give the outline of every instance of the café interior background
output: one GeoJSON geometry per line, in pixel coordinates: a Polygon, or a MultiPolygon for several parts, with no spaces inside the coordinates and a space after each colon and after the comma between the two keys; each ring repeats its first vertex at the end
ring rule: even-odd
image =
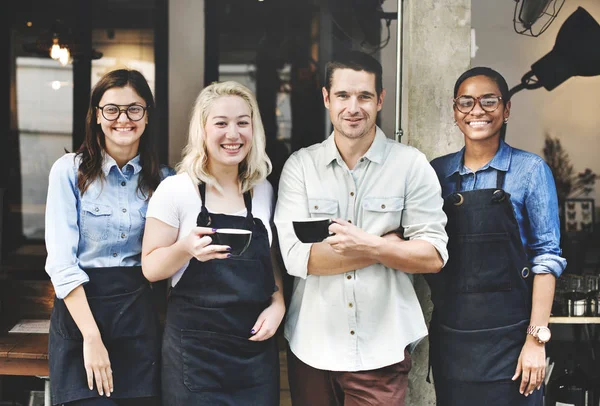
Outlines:
{"type": "MultiPolygon", "coordinates": [[[[28,269],[22,278],[45,280],[44,215],[48,175],[52,163],[66,151],[73,151],[81,143],[90,90],[104,72],[123,66],[140,70],[149,81],[156,98],[159,127],[158,143],[162,162],[176,165],[186,142],[191,105],[202,88],[215,80],[238,80],[256,92],[267,132],[269,154],[275,166],[270,180],[276,188],[280,169],[290,152],[324,139],[332,130],[320,95],[325,63],[339,49],[346,47],[362,48],[382,61],[387,97],[378,122],[388,137],[395,137],[396,115],[397,0],[113,0],[91,1],[63,0],[20,0],[2,11],[9,24],[4,25],[3,47],[7,69],[0,89],[6,105],[0,141],[0,228],[0,274],[13,278],[15,269],[28,269]],[[49,49],[54,38],[71,49],[65,64],[50,58],[49,49]],[[379,5],[385,18],[371,13],[379,5]]],[[[404,132],[401,142],[418,147],[431,159],[462,147],[462,136],[452,122],[452,86],[457,76],[469,66],[490,65],[502,73],[511,87],[517,85],[533,63],[551,51],[563,22],[580,6],[600,22],[600,0],[567,0],[553,23],[539,38],[516,34],[513,27],[515,0],[405,0],[406,13],[402,78],[401,116],[404,132]]],[[[542,155],[546,135],[559,139],[577,174],[587,168],[600,174],[600,113],[600,77],[572,77],[553,90],[524,90],[514,95],[507,138],[509,145],[542,155]]],[[[417,355],[413,377],[418,381],[427,374],[417,355]]],[[[596,186],[587,197],[597,202],[600,191],[596,186]]],[[[567,272],[582,272],[573,265],[567,272]]]]}

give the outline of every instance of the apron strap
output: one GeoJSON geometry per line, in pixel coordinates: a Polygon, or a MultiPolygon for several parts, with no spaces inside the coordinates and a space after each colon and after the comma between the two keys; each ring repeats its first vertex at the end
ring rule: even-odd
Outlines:
{"type": "Polygon", "coordinates": [[[207,227],[211,225],[212,221],[208,212],[205,205],[206,195],[206,187],[205,183],[199,183],[198,185],[201,201],[201,210],[197,218],[197,226],[202,227],[207,227]]]}
{"type": "Polygon", "coordinates": [[[506,172],[501,170],[497,170],[497,180],[496,187],[497,189],[502,190],[506,174],[506,172]]]}

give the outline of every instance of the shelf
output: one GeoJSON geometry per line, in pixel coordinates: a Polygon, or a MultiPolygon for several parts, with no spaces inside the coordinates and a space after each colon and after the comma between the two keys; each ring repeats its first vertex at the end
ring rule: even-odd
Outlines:
{"type": "Polygon", "coordinates": [[[549,322],[551,324],[600,324],[600,317],[550,317],[549,322]]]}

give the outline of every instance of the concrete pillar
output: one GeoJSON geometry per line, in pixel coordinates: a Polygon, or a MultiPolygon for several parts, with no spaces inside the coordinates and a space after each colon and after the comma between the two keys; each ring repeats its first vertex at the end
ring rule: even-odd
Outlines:
{"type": "MultiPolygon", "coordinates": [[[[425,153],[430,160],[434,158],[460,149],[463,144],[463,136],[454,125],[451,102],[454,83],[458,76],[470,67],[470,54],[471,0],[406,0],[404,8],[404,101],[403,123],[404,135],[402,142],[413,146],[425,153]]],[[[426,382],[428,366],[428,339],[420,343],[413,355],[413,367],[410,377],[407,405],[415,406],[436,405],[433,384],[426,382]]],[[[432,308],[429,289],[423,277],[415,276],[415,286],[428,323],[430,319],[432,308]]]]}
{"type": "Polygon", "coordinates": [[[192,107],[194,102],[204,85],[204,36],[204,0],[169,0],[169,80],[169,164],[173,166],[181,160],[181,152],[187,141],[188,129],[192,107]]]}

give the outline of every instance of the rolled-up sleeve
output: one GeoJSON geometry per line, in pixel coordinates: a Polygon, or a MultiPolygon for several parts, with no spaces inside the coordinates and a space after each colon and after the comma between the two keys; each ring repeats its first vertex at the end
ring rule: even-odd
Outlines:
{"type": "Polygon", "coordinates": [[[274,222],[276,226],[281,252],[288,274],[305,279],[308,273],[308,261],[312,244],[301,243],[294,233],[292,221],[295,219],[311,217],[308,211],[307,196],[305,185],[305,177],[300,158],[296,152],[287,161],[283,168],[279,183],[278,196],[274,218],[274,222]]]}
{"type": "Polygon", "coordinates": [[[69,154],[56,161],[50,172],[45,217],[45,240],[47,252],[46,271],[50,277],[57,297],[62,300],[75,288],[89,281],[88,275],[81,269],[77,255],[79,242],[78,208],[77,189],[73,154],[69,154]]]}
{"type": "Polygon", "coordinates": [[[410,240],[424,240],[433,245],[438,252],[445,266],[448,260],[448,253],[447,248],[448,238],[445,228],[447,221],[447,217],[443,210],[443,200],[441,194],[441,188],[436,173],[423,154],[419,153],[411,166],[411,171],[406,180],[406,188],[405,209],[403,213],[402,224],[404,231],[404,237],[410,240]]]}
{"type": "Polygon", "coordinates": [[[527,240],[527,253],[534,273],[539,274],[550,273],[558,277],[563,273],[567,263],[561,256],[560,241],[560,224],[556,189],[551,170],[540,158],[532,169],[525,199],[525,207],[529,224],[527,240]]]}

